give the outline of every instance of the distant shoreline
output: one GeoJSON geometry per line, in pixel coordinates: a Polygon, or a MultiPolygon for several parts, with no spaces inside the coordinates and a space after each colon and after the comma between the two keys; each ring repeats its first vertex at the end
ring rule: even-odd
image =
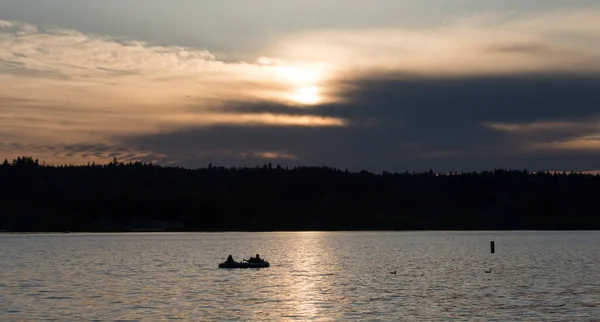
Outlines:
{"type": "Polygon", "coordinates": [[[559,231],[600,230],[599,206],[596,200],[600,192],[600,175],[498,169],[493,171],[462,173],[436,173],[432,171],[420,173],[373,173],[366,171],[355,172],[327,167],[301,167],[287,168],[270,164],[248,168],[209,167],[197,169],[159,166],[137,162],[124,164],[115,160],[107,165],[69,166],[44,166],[29,156],[0,164],[0,229],[9,232],[253,232],[288,231],[507,231],[514,230],[559,231]]]}
{"type": "Polygon", "coordinates": [[[20,232],[10,231],[0,231],[0,235],[15,235],[38,234],[62,234],[66,235],[71,234],[153,234],[186,233],[284,233],[288,232],[292,233],[297,232],[383,232],[493,232],[508,232],[512,231],[517,232],[559,232],[563,231],[582,232],[600,232],[600,229],[514,229],[482,230],[474,229],[470,230],[466,229],[458,229],[454,230],[450,229],[430,230],[395,230],[385,229],[377,230],[372,229],[368,230],[215,230],[193,231],[74,231],[70,232],[40,231],[34,231],[28,232],[24,231],[20,232]]]}

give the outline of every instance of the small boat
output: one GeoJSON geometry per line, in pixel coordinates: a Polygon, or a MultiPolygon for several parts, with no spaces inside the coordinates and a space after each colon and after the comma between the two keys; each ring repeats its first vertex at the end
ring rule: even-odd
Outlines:
{"type": "Polygon", "coordinates": [[[255,262],[244,261],[242,262],[226,262],[228,261],[219,264],[218,267],[221,268],[262,268],[269,267],[270,265],[268,261],[267,261],[261,260],[263,261],[255,262]]]}

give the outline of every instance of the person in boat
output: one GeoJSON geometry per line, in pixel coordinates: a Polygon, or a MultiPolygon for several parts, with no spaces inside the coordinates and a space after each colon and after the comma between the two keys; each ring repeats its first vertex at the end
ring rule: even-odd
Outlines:
{"type": "Polygon", "coordinates": [[[230,254],[227,259],[226,262],[229,264],[234,263],[234,261],[232,255],[230,254]]]}
{"type": "Polygon", "coordinates": [[[249,257],[251,258],[247,261],[253,263],[262,262],[263,260],[261,259],[259,254],[256,254],[256,257],[249,257]]]}

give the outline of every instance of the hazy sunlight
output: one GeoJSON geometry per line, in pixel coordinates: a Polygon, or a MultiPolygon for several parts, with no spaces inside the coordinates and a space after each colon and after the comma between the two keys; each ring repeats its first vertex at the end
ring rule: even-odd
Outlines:
{"type": "Polygon", "coordinates": [[[297,88],[295,92],[292,97],[293,101],[306,105],[312,105],[320,103],[321,99],[318,88],[314,86],[309,87],[305,87],[297,88]]]}
{"type": "Polygon", "coordinates": [[[293,91],[293,92],[285,97],[295,103],[303,105],[315,105],[323,102],[324,100],[321,94],[321,90],[318,85],[323,79],[323,72],[315,68],[303,68],[288,66],[282,66],[277,69],[279,74],[285,83],[290,85],[293,91]]]}

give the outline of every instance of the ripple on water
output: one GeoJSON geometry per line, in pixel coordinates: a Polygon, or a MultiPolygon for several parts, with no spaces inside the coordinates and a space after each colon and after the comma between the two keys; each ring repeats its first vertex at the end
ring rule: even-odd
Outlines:
{"type": "Polygon", "coordinates": [[[66,237],[54,235],[18,236],[0,236],[0,274],[0,320],[117,320],[121,321],[188,320],[216,321],[235,320],[397,321],[481,320],[498,321],[594,320],[600,315],[600,268],[596,265],[600,258],[600,233],[580,232],[423,233],[382,232],[378,233],[304,233],[146,234],[79,234],[66,237]],[[240,258],[258,252],[272,263],[271,268],[258,270],[220,270],[215,267],[228,253],[240,258]],[[496,240],[497,254],[489,254],[488,246],[491,239],[496,240]],[[494,268],[491,274],[483,273],[487,268],[494,268]]]}

